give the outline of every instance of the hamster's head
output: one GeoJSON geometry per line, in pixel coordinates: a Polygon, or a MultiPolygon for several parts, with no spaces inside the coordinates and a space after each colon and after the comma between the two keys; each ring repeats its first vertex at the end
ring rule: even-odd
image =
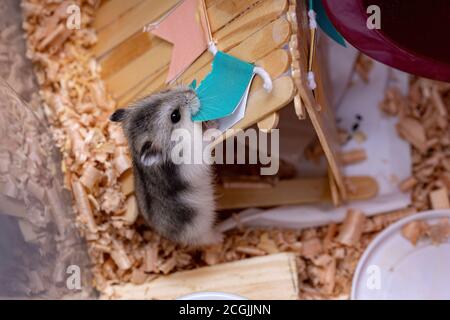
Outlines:
{"type": "Polygon", "coordinates": [[[173,131],[177,129],[184,129],[192,133],[194,125],[190,117],[197,112],[200,106],[200,102],[194,90],[185,86],[179,86],[174,88],[152,95],[146,97],[136,102],[127,108],[121,109],[117,109],[110,117],[111,121],[121,123],[128,141],[131,153],[136,160],[140,160],[145,165],[149,165],[162,159],[166,159],[170,157],[170,153],[175,142],[171,138],[173,131]]]}

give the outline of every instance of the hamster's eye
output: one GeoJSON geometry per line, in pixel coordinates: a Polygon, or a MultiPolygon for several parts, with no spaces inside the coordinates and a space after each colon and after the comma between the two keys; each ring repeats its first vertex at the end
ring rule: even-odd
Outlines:
{"type": "Polygon", "coordinates": [[[181,115],[179,109],[177,109],[173,111],[171,115],[171,120],[173,124],[174,122],[174,124],[179,122],[181,118],[181,115]]]}

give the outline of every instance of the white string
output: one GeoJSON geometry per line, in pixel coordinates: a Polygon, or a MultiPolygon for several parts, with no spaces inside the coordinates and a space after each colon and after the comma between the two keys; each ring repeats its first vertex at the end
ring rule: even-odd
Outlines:
{"type": "Polygon", "coordinates": [[[308,11],[309,23],[309,28],[312,29],[317,29],[317,27],[316,12],[314,10],[310,10],[308,11]]]}
{"type": "Polygon", "coordinates": [[[143,32],[149,32],[153,30],[159,25],[160,21],[157,22],[151,23],[150,23],[144,26],[143,28],[143,32]]]}
{"type": "Polygon", "coordinates": [[[258,75],[263,79],[264,83],[263,87],[267,92],[271,92],[273,88],[273,84],[270,76],[267,72],[266,70],[261,67],[255,66],[254,69],[254,73],[258,75]]]}
{"type": "Polygon", "coordinates": [[[215,41],[210,41],[208,45],[208,49],[213,55],[214,57],[217,54],[218,50],[214,42],[215,41]]]}
{"type": "Polygon", "coordinates": [[[309,71],[307,75],[308,85],[311,90],[312,90],[316,89],[317,85],[315,81],[315,76],[313,72],[311,70],[310,73],[309,71]]]}
{"type": "Polygon", "coordinates": [[[159,24],[171,14],[177,8],[184,2],[182,1],[181,1],[174,6],[165,14],[156,21],[155,22],[151,22],[144,26],[143,28],[143,32],[149,32],[156,28],[159,24]]]}

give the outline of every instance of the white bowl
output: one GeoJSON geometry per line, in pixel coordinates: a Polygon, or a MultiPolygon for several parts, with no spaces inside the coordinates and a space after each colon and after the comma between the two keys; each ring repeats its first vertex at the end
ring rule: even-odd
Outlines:
{"type": "Polygon", "coordinates": [[[430,240],[419,241],[415,246],[401,235],[401,228],[410,222],[417,220],[424,220],[431,224],[440,218],[450,218],[450,210],[434,210],[407,217],[393,224],[380,233],[371,243],[362,256],[359,262],[353,278],[351,298],[356,299],[450,299],[450,239],[438,245],[432,244],[430,240]]]}

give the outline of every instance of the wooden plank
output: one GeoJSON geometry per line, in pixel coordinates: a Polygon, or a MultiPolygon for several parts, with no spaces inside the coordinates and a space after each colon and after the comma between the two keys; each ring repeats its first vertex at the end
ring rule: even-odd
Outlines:
{"type": "Polygon", "coordinates": [[[323,149],[333,176],[341,197],[344,202],[347,198],[346,188],[342,174],[340,161],[338,156],[338,152],[340,145],[339,137],[333,112],[329,106],[326,96],[325,89],[321,78],[325,76],[321,71],[320,66],[320,59],[315,58],[314,61],[314,71],[317,85],[316,94],[317,102],[320,106],[321,112],[318,111],[317,105],[306,104],[306,108],[308,115],[311,120],[323,149]]]}
{"type": "MultiPolygon", "coordinates": [[[[119,70],[141,55],[163,43],[167,47],[172,45],[148,33],[141,32],[141,30],[137,30],[137,32],[129,37],[102,57],[100,61],[103,70],[102,75],[103,79],[107,79],[111,75],[119,70]]],[[[170,52],[163,52],[160,56],[168,55],[167,61],[162,61],[161,64],[164,65],[170,61],[170,52]]],[[[121,0],[113,0],[117,5],[125,8],[128,6],[121,0]]],[[[142,67],[147,76],[153,72],[155,72],[143,65],[142,67]]],[[[98,14],[104,14],[101,7],[98,14]]],[[[230,20],[233,19],[231,15],[230,20]]],[[[97,15],[95,21],[97,21],[97,15]]]]}
{"type": "Polygon", "coordinates": [[[269,133],[274,129],[278,127],[280,117],[278,112],[274,112],[262,120],[257,123],[258,129],[264,132],[269,133]]]}
{"type": "Polygon", "coordinates": [[[221,1],[223,0],[205,0],[205,3],[207,7],[213,6],[214,5],[220,2],[221,1]]]}
{"type": "MultiPolygon", "coordinates": [[[[112,81],[110,78],[120,72],[119,77],[133,72],[133,67],[135,60],[140,59],[143,63],[138,63],[141,68],[140,72],[148,73],[147,68],[154,58],[148,53],[152,52],[156,59],[159,59],[161,47],[165,50],[163,54],[170,52],[171,48],[170,44],[148,33],[142,32],[138,32],[112,50],[99,61],[102,69],[102,77],[107,85],[112,81]],[[121,72],[124,68],[128,68],[132,70],[125,72],[121,72]]],[[[108,87],[109,91],[114,95],[114,91],[108,87]]],[[[135,76],[139,79],[139,73],[135,76]]],[[[127,84],[124,80],[122,83],[127,84]]]]}
{"type": "MultiPolygon", "coordinates": [[[[260,66],[264,68],[268,72],[272,79],[275,79],[288,70],[290,63],[290,57],[286,50],[278,49],[273,52],[268,56],[262,59],[258,64],[260,66]]],[[[265,132],[269,132],[277,127],[279,122],[279,112],[275,112],[258,122],[258,128],[265,132]]],[[[261,82],[257,87],[262,87],[262,79],[258,76],[253,82],[261,82]]]]}
{"type": "Polygon", "coordinates": [[[283,180],[279,181],[274,187],[268,188],[225,188],[218,186],[216,187],[217,209],[219,210],[238,209],[256,207],[268,207],[284,205],[306,204],[311,203],[326,202],[330,202],[330,191],[327,177],[321,178],[311,178],[283,180]]]}
{"type": "Polygon", "coordinates": [[[218,138],[215,142],[217,144],[235,135],[239,129],[244,130],[255,124],[269,115],[279,110],[290,102],[291,102],[295,93],[295,89],[292,78],[288,76],[284,76],[273,81],[273,89],[271,93],[267,93],[267,91],[261,87],[256,89],[252,87],[252,92],[249,96],[245,117],[232,127],[233,131],[228,131],[222,136],[218,138]]]}
{"type": "MultiPolygon", "coordinates": [[[[290,26],[284,18],[280,18],[261,29],[242,42],[237,46],[228,51],[228,53],[244,61],[253,62],[258,59],[263,57],[275,49],[281,47],[289,37],[290,33],[290,26]]],[[[153,77],[145,82],[146,86],[138,93],[134,95],[129,93],[119,99],[119,106],[125,102],[129,102],[130,100],[139,98],[154,92],[163,88],[166,76],[167,70],[160,73],[157,77],[153,77]]],[[[184,83],[189,83],[194,79],[201,81],[211,69],[210,63],[212,59],[211,54],[205,53],[208,62],[205,66],[201,60],[203,56],[192,65],[188,69],[178,81],[184,83]],[[204,66],[199,68],[199,64],[204,66]]]]}
{"type": "Polygon", "coordinates": [[[118,285],[110,285],[102,292],[101,299],[175,299],[191,293],[210,291],[232,293],[249,299],[274,300],[298,300],[298,276],[295,255],[291,253],[282,253],[253,258],[180,272],[167,276],[160,277],[149,282],[139,285],[128,284],[118,285]]]}
{"type": "MultiPolygon", "coordinates": [[[[287,51],[283,49],[277,49],[260,59],[255,62],[255,64],[265,69],[271,77],[273,81],[279,77],[289,69],[290,61],[290,57],[287,51]]],[[[253,81],[257,87],[262,86],[263,82],[260,77],[256,77],[253,81]]]]}
{"type": "Polygon", "coordinates": [[[98,58],[143,28],[146,24],[156,20],[178,3],[179,0],[167,0],[163,1],[157,0],[145,0],[129,10],[112,23],[108,25],[98,32],[98,41],[93,50],[94,55],[98,58]]]}
{"type": "MultiPolygon", "coordinates": [[[[135,99],[137,94],[145,90],[140,96],[147,94],[164,86],[170,62],[172,48],[168,43],[154,40],[155,45],[148,49],[147,52],[137,59],[129,63],[117,74],[105,79],[109,90],[116,99],[122,104],[128,103],[130,99],[135,99]],[[161,72],[161,67],[165,69],[161,72]]],[[[218,48],[223,51],[230,51],[231,54],[237,55],[236,50],[232,52],[229,50],[237,46],[242,41],[246,40],[267,25],[285,12],[287,7],[287,0],[266,0],[259,4],[252,10],[226,25],[218,32],[214,36],[218,43],[218,48]]],[[[206,52],[196,60],[181,77],[180,81],[185,82],[191,82],[187,78],[191,79],[196,78],[199,80],[209,72],[211,63],[213,56],[208,52],[206,52]],[[204,72],[202,77],[196,76],[201,68],[204,72]]],[[[280,28],[272,30],[275,37],[278,33],[280,38],[282,38],[286,29],[283,24],[275,24],[274,27],[280,28]]],[[[128,49],[135,45],[126,40],[128,49]]],[[[250,61],[253,62],[261,56],[260,54],[250,61]]],[[[212,7],[209,11],[213,12],[218,8],[212,7]]],[[[274,41],[269,41],[268,46],[274,43],[274,41]]],[[[231,19],[232,15],[227,15],[227,19],[231,19]]],[[[249,54],[246,54],[242,59],[246,59],[249,54]]],[[[247,47],[246,51],[250,51],[247,47]]]]}
{"type": "Polygon", "coordinates": [[[330,192],[333,205],[335,206],[339,206],[341,203],[340,198],[340,194],[333,176],[331,169],[328,166],[328,170],[327,170],[330,188],[330,192]]]}
{"type": "MultiPolygon", "coordinates": [[[[339,144],[334,115],[327,102],[325,89],[323,85],[322,79],[325,75],[321,72],[321,61],[320,56],[314,60],[313,69],[317,85],[317,89],[315,90],[316,98],[311,90],[308,86],[308,82],[306,78],[307,72],[309,49],[310,42],[308,21],[306,5],[302,0],[297,3],[297,13],[298,29],[297,34],[299,50],[298,55],[300,74],[296,85],[308,115],[316,132],[323,149],[342,200],[346,201],[347,195],[346,188],[342,174],[341,167],[337,154],[340,144],[339,144]],[[319,112],[319,105],[323,112],[319,112]]],[[[315,52],[319,53],[320,49],[315,52]]]]}
{"type": "Polygon", "coordinates": [[[450,203],[448,191],[446,187],[444,187],[431,192],[430,193],[429,195],[431,206],[434,210],[443,209],[450,209],[450,203]]]}
{"type": "Polygon", "coordinates": [[[97,32],[111,23],[117,20],[121,16],[141,2],[147,0],[129,0],[125,1],[121,0],[111,0],[104,2],[101,6],[96,12],[95,18],[93,22],[93,27],[97,32]]]}
{"type": "Polygon", "coordinates": [[[211,30],[213,33],[220,29],[233,19],[242,14],[247,10],[251,8],[254,10],[253,6],[262,0],[225,0],[220,2],[214,3],[212,7],[208,11],[208,16],[210,23],[211,30]]]}
{"type": "MultiPolygon", "coordinates": [[[[333,203],[328,176],[320,178],[308,178],[284,180],[279,181],[273,188],[224,188],[219,186],[216,188],[217,196],[217,206],[218,210],[223,210],[238,209],[256,207],[269,207],[285,205],[293,205],[319,203],[333,203]]],[[[348,177],[348,182],[352,187],[352,191],[349,195],[349,200],[353,201],[370,199],[378,194],[378,185],[374,179],[370,177],[348,177]]]]}
{"type": "MultiPolygon", "coordinates": [[[[118,70],[109,70],[110,65],[118,65],[125,66],[144,53],[151,53],[147,51],[158,49],[158,45],[164,45],[165,52],[160,50],[157,56],[156,60],[160,61],[160,65],[158,69],[169,64],[170,62],[172,45],[148,33],[143,34],[139,29],[136,34],[132,35],[115,48],[114,48],[100,60],[104,71],[102,76],[105,80],[112,74],[118,70]],[[146,42],[151,42],[155,44],[152,46],[145,46],[146,42]],[[140,52],[139,48],[145,48],[145,52],[140,52]],[[137,52],[135,52],[135,48],[138,48],[137,52]]],[[[220,20],[223,25],[214,20],[212,22],[217,29],[223,27],[233,19],[236,15],[241,12],[236,9],[229,11],[218,11],[223,16],[220,20]]],[[[136,74],[135,76],[140,82],[142,78],[146,78],[158,70],[150,68],[144,63],[149,60],[142,60],[140,67],[135,67],[144,75],[136,74]]],[[[215,11],[220,9],[221,6],[218,5],[208,9],[209,14],[214,13],[217,17],[218,13],[215,11]]],[[[155,54],[150,58],[155,59],[155,54]]],[[[249,6],[252,3],[246,2],[249,6]]],[[[127,82],[123,83],[127,86],[127,82]]]]}
{"type": "Polygon", "coordinates": [[[161,40],[156,37],[152,37],[147,34],[145,35],[152,43],[149,49],[140,56],[130,62],[117,72],[105,79],[106,86],[113,97],[117,99],[141,83],[149,76],[162,69],[166,70],[165,65],[170,61],[172,46],[167,42],[161,40]]]}
{"type": "MultiPolygon", "coordinates": [[[[234,47],[229,50],[225,42],[218,44],[218,48],[242,60],[247,61],[252,63],[268,54],[274,50],[281,47],[288,41],[291,32],[290,25],[283,16],[260,29],[234,47]]],[[[208,60],[201,69],[195,69],[195,64],[182,75],[181,80],[189,83],[194,79],[201,80],[211,69],[212,55],[207,55],[208,60]]]]}
{"type": "MultiPolygon", "coordinates": [[[[226,44],[221,43],[227,41],[236,44],[248,37],[249,32],[254,33],[268,23],[277,19],[287,11],[288,5],[288,0],[263,0],[254,6],[249,10],[241,14],[233,21],[229,20],[225,22],[224,18],[221,19],[224,27],[213,33],[213,36],[218,45],[229,46],[226,44]]],[[[207,11],[210,13],[211,24],[217,23],[216,19],[217,13],[223,14],[216,6],[207,11]]]]}
{"type": "Polygon", "coordinates": [[[347,195],[347,201],[352,201],[365,200],[370,199],[374,197],[378,194],[379,188],[378,184],[374,178],[369,176],[355,176],[351,177],[344,177],[344,180],[347,185],[349,185],[351,190],[348,190],[347,195]]]}

